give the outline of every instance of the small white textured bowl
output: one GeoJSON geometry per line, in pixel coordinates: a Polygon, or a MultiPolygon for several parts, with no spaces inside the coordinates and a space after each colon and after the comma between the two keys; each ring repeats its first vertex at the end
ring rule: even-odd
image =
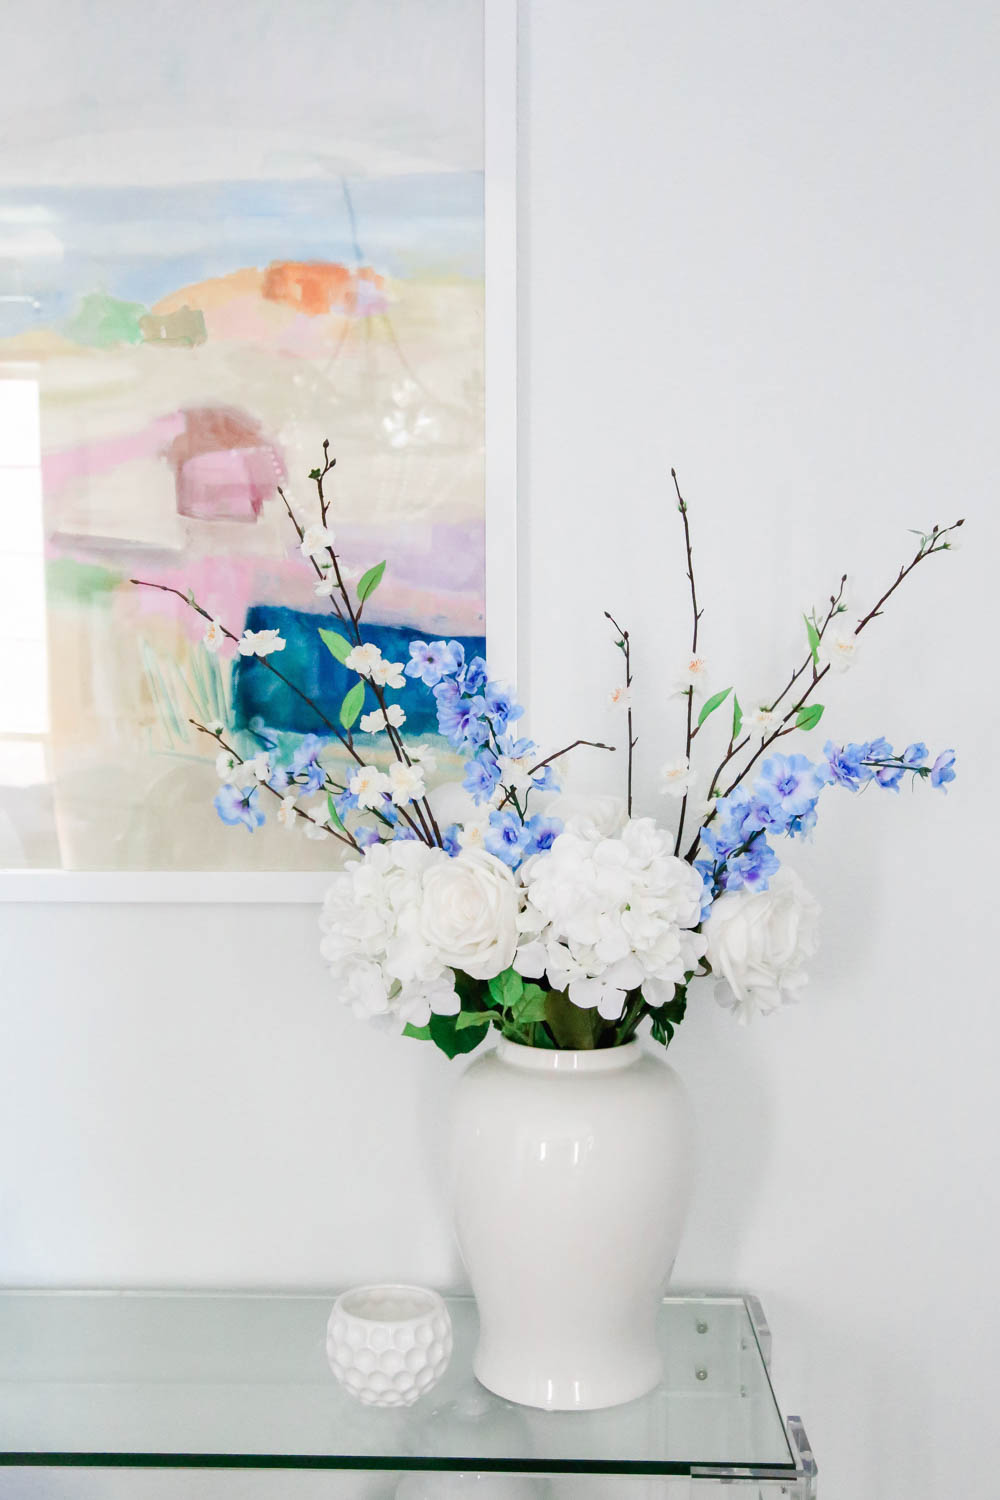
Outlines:
{"type": "Polygon", "coordinates": [[[366,1405],[385,1407],[409,1406],[435,1386],[448,1367],[454,1341],[449,1313],[439,1294],[430,1290],[406,1285],[385,1285],[354,1288],[340,1295],[335,1302],[327,1326],[327,1354],[332,1371],[345,1389],[366,1405]]]}

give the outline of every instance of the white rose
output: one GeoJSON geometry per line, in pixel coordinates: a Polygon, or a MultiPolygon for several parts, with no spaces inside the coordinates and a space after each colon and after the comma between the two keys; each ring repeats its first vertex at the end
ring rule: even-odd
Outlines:
{"type": "Polygon", "coordinates": [[[794,999],[808,980],[802,964],[816,952],[819,907],[794,871],[782,867],[766,891],[751,892],[744,890],[725,892],[713,903],[705,929],[708,959],[718,980],[717,995],[720,1003],[734,1009],[741,1024],[775,1009],[785,998],[794,999]]]}
{"type": "Polygon", "coordinates": [[[482,850],[463,849],[454,859],[444,855],[424,873],[418,932],[443,964],[481,980],[492,978],[510,966],[517,946],[518,891],[511,870],[498,859],[482,850]]]}

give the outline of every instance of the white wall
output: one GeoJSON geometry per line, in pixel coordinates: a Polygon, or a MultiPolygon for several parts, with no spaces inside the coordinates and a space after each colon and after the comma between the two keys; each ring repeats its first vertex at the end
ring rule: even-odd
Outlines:
{"type": "MultiPolygon", "coordinates": [[[[867,635],[863,662],[827,696],[829,733],[957,745],[962,776],[949,795],[828,794],[815,846],[797,860],[825,907],[825,945],[804,1003],[745,1033],[703,995],[672,1051],[697,1100],[705,1155],[701,1191],[677,1273],[681,1284],[757,1289],[774,1324],[779,1392],[787,1409],[802,1410],[821,1463],[823,1500],[991,1500],[998,1490],[989,1443],[997,1397],[995,1081],[1000,1029],[992,945],[995,813],[988,782],[997,732],[994,597],[997,360],[996,18],[983,3],[663,4],[661,0],[547,0],[526,9],[523,47],[524,589],[534,733],[548,742],[615,731],[603,705],[616,668],[600,612],[619,609],[638,639],[642,801],[651,803],[656,762],[676,749],[676,711],[663,701],[662,680],[688,629],[678,527],[666,473],[676,463],[692,507],[707,653],[748,702],[782,680],[801,645],[801,615],[847,569],[852,603],[867,608],[911,545],[905,529],[967,515],[964,550],[926,563],[867,635]]],[[[439,1057],[366,1031],[339,1010],[315,950],[314,913],[303,909],[17,907],[0,913],[4,982],[0,1055],[0,1280],[10,1283],[316,1285],[395,1274],[442,1283],[457,1281],[439,1165],[453,1070],[439,1057]]],[[[594,752],[583,777],[615,776],[594,752]]]]}

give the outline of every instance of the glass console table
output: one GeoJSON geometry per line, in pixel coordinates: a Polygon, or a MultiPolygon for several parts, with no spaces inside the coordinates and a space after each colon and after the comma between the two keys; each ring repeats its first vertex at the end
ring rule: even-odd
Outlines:
{"type": "Polygon", "coordinates": [[[409,1409],[375,1410],[358,1404],[336,1383],[326,1364],[325,1331],[331,1295],[26,1292],[0,1293],[0,1497],[170,1495],[351,1496],[363,1500],[426,1500],[470,1494],[489,1500],[610,1500],[614,1497],[698,1500],[717,1493],[731,1500],[815,1500],[816,1469],[800,1420],[781,1416],[769,1378],[770,1334],[756,1298],[668,1297],[660,1316],[666,1379],[651,1395],[624,1407],[587,1414],[544,1413],[502,1401],[480,1387],[470,1372],[476,1329],[475,1303],[465,1296],[448,1299],[456,1340],[451,1366],[438,1386],[409,1409]],[[207,1489],[163,1487],[165,1470],[213,1470],[207,1489]],[[271,1471],[270,1487],[248,1488],[249,1471],[271,1471]],[[225,1471],[239,1471],[240,1487],[225,1489],[225,1471]],[[135,1470],[160,1471],[145,1488],[135,1470]],[[72,1489],[70,1470],[77,1471],[81,1488],[72,1489]]]}

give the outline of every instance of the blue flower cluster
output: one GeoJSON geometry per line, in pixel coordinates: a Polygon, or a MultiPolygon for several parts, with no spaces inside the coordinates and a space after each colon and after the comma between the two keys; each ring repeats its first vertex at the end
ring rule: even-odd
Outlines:
{"type": "MultiPolygon", "coordinates": [[[[504,761],[528,762],[538,751],[532,740],[515,736],[512,727],[525,713],[505,686],[489,679],[486,662],[479,656],[467,661],[460,641],[412,642],[405,673],[432,688],[436,703],[439,730],[457,751],[467,753],[463,786],[477,805],[490,802],[504,785],[504,761]]],[[[551,764],[521,774],[528,779],[521,802],[516,788],[509,791],[502,807],[490,813],[484,847],[515,870],[529,856],[547,849],[562,830],[560,821],[538,814],[526,816],[529,791],[556,790],[558,783],[551,764]]],[[[459,851],[457,824],[443,832],[444,847],[453,855],[459,851]]]]}
{"type": "Polygon", "coordinates": [[[716,802],[712,819],[700,836],[711,858],[695,861],[705,886],[704,919],[713,898],[725,890],[765,890],[780,864],[768,837],[808,835],[815,826],[818,799],[827,785],[841,785],[855,792],[871,782],[896,792],[906,774],[929,779],[932,786],[942,788],[955,779],[955,751],[945,749],[930,766],[927,746],[917,741],[898,754],[884,737],[872,741],[839,746],[829,741],[824,748],[824,760],[813,764],[806,756],[775,754],[763,762],[760,773],[749,789],[741,785],[716,802]]]}

